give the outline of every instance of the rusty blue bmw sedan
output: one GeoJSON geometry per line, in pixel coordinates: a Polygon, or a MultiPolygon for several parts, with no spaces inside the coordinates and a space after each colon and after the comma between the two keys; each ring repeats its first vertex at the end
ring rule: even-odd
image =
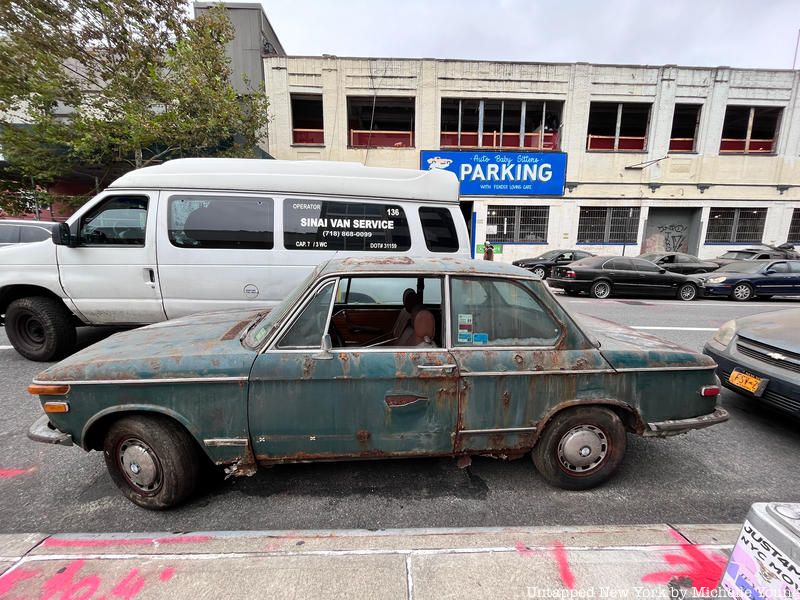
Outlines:
{"type": "Polygon", "coordinates": [[[542,477],[552,485],[574,490],[591,488],[609,479],[625,456],[627,435],[667,436],[724,422],[728,414],[716,403],[720,390],[713,359],[613,323],[570,314],[535,276],[523,269],[499,263],[455,259],[341,258],[322,264],[276,309],[202,314],[119,333],[76,354],[41,373],[28,389],[40,399],[45,412],[28,433],[36,441],[102,450],[112,479],[127,497],[140,506],[161,510],[190,498],[205,467],[216,465],[230,475],[252,475],[259,465],[322,460],[384,459],[397,457],[490,455],[516,459],[529,454],[542,477]]]}

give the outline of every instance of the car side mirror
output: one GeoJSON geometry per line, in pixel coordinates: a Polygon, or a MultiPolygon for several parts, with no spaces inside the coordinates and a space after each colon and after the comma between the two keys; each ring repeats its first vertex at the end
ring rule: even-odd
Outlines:
{"type": "Polygon", "coordinates": [[[664,268],[659,268],[659,273],[662,274],[666,273],[666,269],[664,268]]]}
{"type": "Polygon", "coordinates": [[[771,275],[777,273],[777,271],[773,269],[769,269],[764,273],[767,275],[771,275]]]}
{"type": "Polygon", "coordinates": [[[67,224],[62,222],[52,231],[52,240],[55,245],[60,245],[69,247],[73,247],[77,246],[77,237],[72,236],[71,232],[67,224]]]}
{"type": "Polygon", "coordinates": [[[333,354],[331,352],[332,346],[332,342],[330,334],[325,333],[322,337],[321,342],[321,349],[319,353],[312,355],[312,358],[316,360],[329,360],[333,358],[333,354]]]}

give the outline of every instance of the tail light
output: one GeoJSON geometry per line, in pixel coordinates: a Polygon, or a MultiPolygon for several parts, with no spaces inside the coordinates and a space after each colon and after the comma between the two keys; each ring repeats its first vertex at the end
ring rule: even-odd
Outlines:
{"type": "Polygon", "coordinates": [[[700,395],[703,397],[713,397],[718,396],[721,392],[720,387],[715,385],[711,385],[707,386],[700,387],[700,395]]]}
{"type": "Polygon", "coordinates": [[[576,278],[576,273],[572,270],[568,269],[564,271],[564,277],[569,278],[576,278]]]}

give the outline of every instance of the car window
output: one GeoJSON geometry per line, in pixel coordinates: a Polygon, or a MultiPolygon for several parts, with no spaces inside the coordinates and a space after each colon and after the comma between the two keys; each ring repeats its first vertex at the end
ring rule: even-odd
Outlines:
{"type": "Polygon", "coordinates": [[[143,246],[145,242],[145,235],[148,205],[148,198],[140,196],[115,196],[107,198],[88,212],[80,219],[79,236],[81,243],[89,245],[104,245],[143,246]]]}
{"type": "MultiPolygon", "coordinates": [[[[418,290],[418,277],[360,277],[344,279],[337,292],[336,304],[378,304],[399,306],[403,304],[403,293],[408,289],[418,290]]],[[[441,304],[441,284],[438,279],[426,278],[423,282],[422,296],[422,304],[441,304]]]]}
{"type": "Polygon", "coordinates": [[[476,346],[552,346],[560,336],[560,327],[538,301],[529,282],[484,278],[468,278],[456,277],[451,280],[451,316],[453,343],[455,347],[476,346]]]}
{"type": "Polygon", "coordinates": [[[793,273],[800,273],[800,261],[791,261],[788,263],[790,267],[790,271],[793,273]]]}
{"type": "Polygon", "coordinates": [[[678,263],[692,263],[696,262],[696,258],[689,255],[683,254],[679,254],[675,256],[677,264],[678,263]]]}
{"type": "Polygon", "coordinates": [[[632,262],[635,268],[635,270],[643,272],[659,272],[659,267],[656,265],[648,261],[639,259],[631,259],[632,262]]]}
{"type": "Polygon", "coordinates": [[[25,243],[30,243],[42,241],[52,238],[52,233],[48,230],[42,227],[26,226],[22,226],[20,233],[20,242],[25,243]]]}
{"type": "Polygon", "coordinates": [[[574,254],[576,260],[592,256],[591,254],[584,252],[580,251],[576,251],[574,254]]]}
{"type": "Polygon", "coordinates": [[[612,259],[606,261],[603,266],[603,269],[608,270],[624,270],[629,271],[634,270],[633,266],[630,259],[622,258],[618,258],[612,259]]]}
{"type": "Polygon", "coordinates": [[[455,225],[453,221],[452,215],[448,209],[435,207],[419,207],[419,214],[427,248],[432,252],[440,252],[445,253],[459,251],[459,243],[455,225]]]}
{"type": "Polygon", "coordinates": [[[756,260],[762,260],[771,258],[771,256],[772,255],[764,253],[766,254],[761,254],[756,257],[756,260]]]}
{"type": "Polygon", "coordinates": [[[573,256],[574,256],[572,252],[565,252],[558,257],[557,260],[562,261],[572,261],[574,260],[573,256]]]}
{"type": "MultiPolygon", "coordinates": [[[[680,261],[676,255],[666,255],[661,258],[661,259],[656,262],[658,262],[662,264],[672,264],[680,261]]],[[[647,260],[651,260],[652,261],[654,259],[645,259],[647,260]]]]}
{"type": "Polygon", "coordinates": [[[168,205],[168,233],[170,242],[175,246],[183,248],[245,249],[272,249],[274,244],[273,203],[272,198],[227,196],[199,196],[177,195],[170,197],[168,205]]]}
{"type": "Polygon", "coordinates": [[[330,282],[320,289],[308,303],[289,329],[283,336],[278,344],[278,348],[320,348],[322,337],[326,329],[335,282],[330,282]]]}
{"type": "Polygon", "coordinates": [[[0,224],[0,244],[10,244],[19,242],[19,226],[13,225],[6,225],[0,224]]]}
{"type": "Polygon", "coordinates": [[[777,262],[773,263],[769,266],[769,270],[773,271],[777,273],[786,273],[790,272],[789,265],[785,262],[777,262]]]}

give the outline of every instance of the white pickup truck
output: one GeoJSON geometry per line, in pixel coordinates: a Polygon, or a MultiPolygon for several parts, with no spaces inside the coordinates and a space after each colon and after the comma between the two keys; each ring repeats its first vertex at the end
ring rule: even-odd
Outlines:
{"type": "Polygon", "coordinates": [[[468,233],[459,205],[459,184],[452,172],[364,167],[356,163],[231,159],[181,159],[127,173],[87,203],[53,233],[52,240],[0,247],[0,319],[13,346],[28,359],[49,362],[69,354],[75,343],[77,325],[144,325],[203,311],[276,305],[318,264],[338,254],[358,256],[470,256],[468,233]]]}

